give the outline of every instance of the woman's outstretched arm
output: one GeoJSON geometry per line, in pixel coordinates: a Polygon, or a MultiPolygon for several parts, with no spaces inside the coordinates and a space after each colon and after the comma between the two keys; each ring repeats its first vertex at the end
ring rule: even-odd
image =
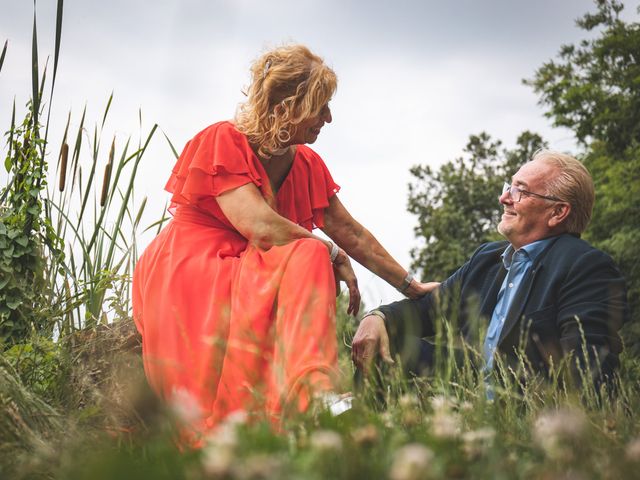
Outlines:
{"type": "MultiPolygon", "coordinates": [[[[353,218],[335,194],[329,201],[329,206],[325,212],[325,226],[322,230],[353,258],[372,272],[396,288],[401,288],[408,273],[386,250],[368,230],[353,218]]],[[[418,298],[436,288],[439,284],[435,282],[422,283],[414,279],[402,292],[409,298],[418,298]]]]}

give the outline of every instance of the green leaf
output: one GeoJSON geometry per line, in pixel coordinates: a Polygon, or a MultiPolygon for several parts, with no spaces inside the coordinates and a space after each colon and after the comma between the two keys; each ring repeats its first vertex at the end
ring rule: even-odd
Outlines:
{"type": "Polygon", "coordinates": [[[23,235],[22,236],[16,237],[14,241],[18,244],[24,247],[26,247],[28,244],[29,240],[27,236],[23,235]]]}
{"type": "Polygon", "coordinates": [[[14,310],[19,306],[22,304],[22,299],[13,299],[9,300],[9,298],[6,302],[7,307],[12,310],[14,310]]]}

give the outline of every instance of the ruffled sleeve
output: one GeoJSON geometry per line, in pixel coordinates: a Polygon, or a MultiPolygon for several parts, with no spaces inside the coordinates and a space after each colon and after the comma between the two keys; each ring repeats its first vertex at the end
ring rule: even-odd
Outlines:
{"type": "Polygon", "coordinates": [[[329,205],[329,199],[340,190],[340,186],[336,184],[324,162],[320,156],[310,148],[303,145],[298,145],[297,156],[289,176],[280,189],[277,196],[278,211],[285,217],[309,230],[316,227],[320,228],[324,227],[324,211],[329,205]]]}
{"type": "Polygon", "coordinates": [[[229,122],[221,122],[212,125],[201,132],[188,142],[178,160],[166,185],[165,189],[173,194],[171,201],[173,205],[188,204],[198,206],[207,210],[212,208],[217,211],[215,197],[224,192],[251,182],[260,187],[262,183],[261,176],[256,170],[252,160],[253,153],[245,137],[229,122]]]}

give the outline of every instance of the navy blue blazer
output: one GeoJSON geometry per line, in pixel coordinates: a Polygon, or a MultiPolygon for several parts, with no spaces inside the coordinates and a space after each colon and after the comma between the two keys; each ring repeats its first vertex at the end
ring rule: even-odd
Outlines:
{"type": "MultiPolygon", "coordinates": [[[[536,372],[548,374],[552,362],[556,367],[569,352],[583,361],[582,328],[592,374],[610,375],[619,364],[618,357],[623,348],[618,332],[623,323],[629,319],[625,282],[616,266],[608,255],[575,236],[564,234],[554,238],[537,258],[514,298],[503,327],[497,349],[509,366],[519,365],[517,351],[524,351],[530,367],[536,372]]],[[[403,300],[379,308],[386,316],[385,322],[395,353],[401,353],[405,341],[417,337],[429,337],[436,334],[434,321],[443,316],[455,322],[460,332],[471,345],[482,345],[484,338],[478,338],[480,331],[486,330],[497,302],[497,295],[507,272],[502,263],[501,255],[509,244],[505,241],[488,243],[480,246],[469,260],[441,285],[437,295],[430,294],[417,300],[403,300]]]]}

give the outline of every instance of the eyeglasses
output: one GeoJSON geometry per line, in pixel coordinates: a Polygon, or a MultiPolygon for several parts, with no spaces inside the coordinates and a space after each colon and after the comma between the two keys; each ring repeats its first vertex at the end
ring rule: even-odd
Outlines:
{"type": "Polygon", "coordinates": [[[546,196],[525,190],[515,186],[510,185],[509,183],[505,182],[503,186],[502,193],[508,192],[510,197],[512,201],[516,203],[520,202],[523,194],[526,195],[533,196],[547,200],[553,201],[557,201],[561,202],[562,200],[556,197],[550,196],[546,196]]]}

